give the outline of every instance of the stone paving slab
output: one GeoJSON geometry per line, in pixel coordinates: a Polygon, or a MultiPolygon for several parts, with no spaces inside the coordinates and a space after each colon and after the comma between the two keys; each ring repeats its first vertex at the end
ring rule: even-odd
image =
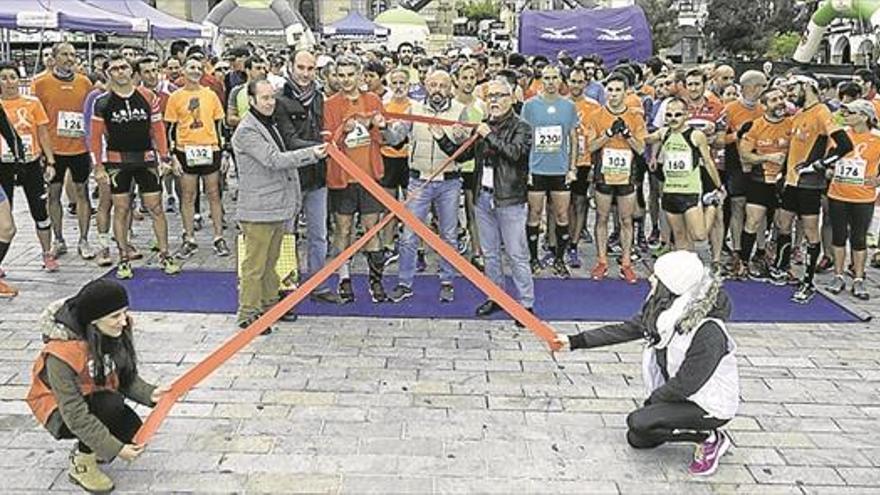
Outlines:
{"type": "MultiPolygon", "coordinates": [[[[117,460],[108,467],[120,493],[470,493],[833,494],[880,493],[880,328],[874,323],[839,324],[735,324],[730,329],[739,346],[743,401],[740,416],[728,425],[734,445],[715,477],[693,480],[685,471],[693,448],[678,444],[647,451],[630,450],[624,439],[626,414],[641,403],[640,344],[632,343],[605,349],[561,355],[554,362],[541,343],[509,322],[302,317],[297,323],[279,323],[271,336],[258,338],[176,405],[141,459],[131,465],[117,460]]],[[[23,201],[14,210],[20,232],[4,266],[23,295],[0,303],[0,472],[3,493],[78,492],[66,475],[68,441],[60,444],[34,423],[24,402],[32,361],[41,346],[35,320],[47,302],[71,295],[85,281],[103,272],[70,254],[62,258],[62,272],[43,274],[23,201]]],[[[235,333],[231,315],[136,313],[142,374],[150,380],[170,382],[235,333]]],[[[229,269],[233,265],[204,249],[184,268],[229,269]]],[[[869,273],[872,302],[848,301],[862,310],[878,312],[877,270],[869,273]]],[[[150,222],[135,222],[136,244],[145,245],[150,222]]],[[[561,323],[556,329],[570,334],[598,323],[561,323]]],[[[72,218],[65,217],[67,239],[75,239],[72,218]]],[[[197,236],[202,247],[210,246],[210,234],[202,230],[197,236]]],[[[179,217],[171,216],[171,232],[179,232],[179,217]]]]}

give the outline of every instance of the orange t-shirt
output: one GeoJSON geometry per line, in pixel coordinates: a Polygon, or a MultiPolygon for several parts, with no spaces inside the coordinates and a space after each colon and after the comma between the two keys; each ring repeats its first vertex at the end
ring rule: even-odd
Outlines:
{"type": "Polygon", "coordinates": [[[731,144],[736,142],[737,138],[737,133],[742,127],[747,122],[753,121],[761,117],[764,113],[764,108],[762,104],[757,104],[751,108],[747,107],[740,99],[727,104],[724,108],[724,115],[726,115],[727,129],[724,140],[725,144],[731,144]]]}
{"type": "Polygon", "coordinates": [[[92,84],[87,77],[76,73],[72,81],[63,81],[59,79],[52,73],[43,73],[31,83],[31,94],[39,99],[43,105],[49,120],[49,130],[54,154],[65,156],[84,154],[88,151],[85,140],[84,103],[92,88],[92,84]]]}
{"type": "MultiPolygon", "coordinates": [[[[377,181],[383,176],[384,167],[380,151],[382,139],[379,129],[370,127],[370,118],[383,110],[382,102],[374,93],[361,93],[355,102],[340,92],[325,101],[324,114],[324,129],[333,133],[352,116],[358,116],[354,129],[348,133],[342,132],[337,142],[342,152],[346,155],[359,167],[367,172],[377,181]]],[[[331,158],[328,162],[327,173],[327,184],[329,189],[343,189],[350,183],[357,183],[355,179],[345,172],[339,164],[331,158]]]]}
{"type": "Polygon", "coordinates": [[[853,144],[853,151],[840,160],[835,164],[834,173],[828,191],[828,197],[836,200],[854,203],[874,203],[876,195],[876,187],[866,184],[866,178],[877,177],[880,166],[880,132],[872,130],[862,133],[857,133],[848,128],[847,133],[853,144]]]}
{"type": "Polygon", "coordinates": [[[786,185],[793,186],[798,186],[800,177],[797,170],[798,165],[811,162],[824,157],[828,146],[828,136],[840,129],[834,119],[833,115],[826,105],[818,103],[807,109],[797,112],[792,119],[792,138],[786,165],[786,185]]]}
{"type": "MultiPolygon", "coordinates": [[[[29,96],[20,96],[13,99],[4,99],[0,101],[9,121],[23,141],[27,163],[39,158],[42,153],[37,131],[38,127],[49,124],[49,119],[41,102],[36,98],[29,96]]],[[[0,140],[0,161],[7,162],[15,161],[5,140],[0,140]]]]}
{"type": "Polygon", "coordinates": [[[164,118],[166,122],[177,124],[176,131],[174,138],[176,148],[180,151],[185,151],[185,146],[210,146],[214,150],[219,150],[219,136],[217,135],[215,121],[224,119],[223,106],[214,91],[209,88],[202,86],[198,90],[192,91],[182,88],[177,90],[169,97],[165,111],[164,118]]]}
{"type": "MultiPolygon", "coordinates": [[[[595,152],[592,158],[592,162],[595,166],[595,176],[598,182],[608,185],[631,185],[634,177],[636,153],[622,136],[616,134],[601,148],[595,152]]],[[[647,135],[646,125],[642,115],[628,108],[622,114],[613,114],[606,106],[594,114],[589,124],[588,131],[588,142],[601,136],[606,130],[611,128],[618,117],[623,119],[634,138],[644,140],[647,135]]]]}
{"type": "Polygon", "coordinates": [[[574,102],[578,114],[579,124],[577,129],[578,145],[578,155],[577,166],[589,167],[592,162],[587,144],[589,132],[589,127],[594,114],[600,111],[602,107],[598,102],[586,97],[581,97],[574,102]]]}
{"type": "MultiPolygon", "coordinates": [[[[791,118],[786,118],[778,122],[771,122],[762,116],[752,121],[749,128],[742,137],[740,143],[743,149],[759,154],[784,153],[788,151],[791,138],[791,118]]],[[[752,167],[751,174],[752,179],[766,183],[772,184],[776,182],[783,169],[783,165],[772,162],[763,162],[752,167]]]]}
{"type": "MultiPolygon", "coordinates": [[[[392,98],[385,103],[384,108],[386,112],[402,114],[405,113],[410,113],[413,101],[408,98],[402,101],[397,101],[392,98]]],[[[382,146],[380,151],[383,156],[391,158],[408,158],[410,153],[409,144],[398,147],[382,146]]]]}
{"type": "Polygon", "coordinates": [[[644,109],[641,98],[633,92],[628,91],[624,99],[624,103],[626,104],[627,108],[640,114],[644,116],[644,109]]]}

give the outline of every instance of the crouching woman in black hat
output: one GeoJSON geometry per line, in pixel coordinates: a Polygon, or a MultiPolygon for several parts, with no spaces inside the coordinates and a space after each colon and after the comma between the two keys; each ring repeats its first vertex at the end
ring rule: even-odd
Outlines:
{"type": "Polygon", "coordinates": [[[139,417],[123,400],[127,398],[144,405],[154,406],[168,389],[147,384],[138,374],[136,354],[133,345],[132,320],[128,313],[129,299],[124,288],[114,281],[101,279],[88,283],[72,298],[53,302],[39,318],[45,344],[33,367],[31,387],[27,397],[27,402],[38,420],[57,439],[78,439],[78,445],[70,460],[69,478],[87,491],[94,493],[106,493],[114,489],[113,481],[97,467],[97,458],[109,461],[116,456],[131,462],[141,454],[144,448],[131,442],[142,423],[139,417]]]}
{"type": "Polygon", "coordinates": [[[643,357],[643,376],[648,397],[643,406],[627,416],[627,441],[634,448],[653,448],[668,442],[690,442],[698,445],[688,470],[692,475],[707,476],[715,473],[720,459],[730,446],[730,438],[720,429],[735,416],[739,403],[739,380],[734,343],[727,331],[725,323],[730,317],[731,309],[729,298],[720,283],[701,262],[696,254],[686,251],[676,251],[657,258],[651,278],[651,291],[637,316],[628,322],[605,326],[572,336],[560,336],[557,342],[564,349],[585,349],[642,339],[646,341],[643,357]]]}

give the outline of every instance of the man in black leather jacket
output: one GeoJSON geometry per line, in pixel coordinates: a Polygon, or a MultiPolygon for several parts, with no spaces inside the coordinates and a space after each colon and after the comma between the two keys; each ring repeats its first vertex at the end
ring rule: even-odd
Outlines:
{"type": "MultiPolygon", "coordinates": [[[[475,160],[475,178],[474,182],[475,214],[480,234],[480,245],[485,257],[485,274],[500,287],[504,287],[501,250],[502,244],[512,263],[511,270],[521,305],[531,311],[534,305],[534,288],[529,262],[529,254],[525,230],[528,210],[527,193],[529,152],[532,144],[532,127],[513,112],[513,88],[505,80],[494,80],[487,84],[488,119],[475,129],[480,138],[459,157],[458,161],[475,160]]],[[[441,128],[433,125],[432,132],[444,152],[451,155],[458,147],[445,134],[441,128]]],[[[487,316],[501,309],[495,301],[487,300],[476,309],[478,316],[487,316]]]]}
{"type": "MultiPolygon", "coordinates": [[[[324,97],[321,89],[315,80],[316,57],[310,52],[303,49],[291,55],[287,71],[291,76],[277,94],[274,116],[287,149],[296,149],[322,143],[324,97]]],[[[326,261],[327,251],[327,211],[326,163],[324,159],[315,164],[299,168],[299,176],[303,200],[303,212],[306,218],[307,228],[308,254],[301,278],[305,280],[323,267],[326,261]]],[[[312,299],[321,302],[338,302],[337,295],[322,283],[311,295],[312,299]]]]}

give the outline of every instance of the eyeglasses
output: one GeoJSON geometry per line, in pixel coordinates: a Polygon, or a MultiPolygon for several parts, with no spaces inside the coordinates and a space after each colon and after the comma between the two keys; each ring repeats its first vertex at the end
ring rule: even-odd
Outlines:
{"type": "Polygon", "coordinates": [[[684,116],[686,114],[683,112],[668,112],[664,114],[667,119],[675,118],[679,118],[684,116]]]}
{"type": "Polygon", "coordinates": [[[487,96],[487,100],[492,101],[497,101],[507,97],[510,97],[512,95],[509,93],[489,93],[487,96]]]}
{"type": "Polygon", "coordinates": [[[114,66],[108,67],[107,71],[109,72],[113,72],[122,71],[130,69],[130,66],[126,65],[116,65],[118,66],[114,66]]]}
{"type": "Polygon", "coordinates": [[[570,79],[569,82],[570,85],[583,84],[587,83],[586,82],[586,80],[582,79],[570,79]]]}

